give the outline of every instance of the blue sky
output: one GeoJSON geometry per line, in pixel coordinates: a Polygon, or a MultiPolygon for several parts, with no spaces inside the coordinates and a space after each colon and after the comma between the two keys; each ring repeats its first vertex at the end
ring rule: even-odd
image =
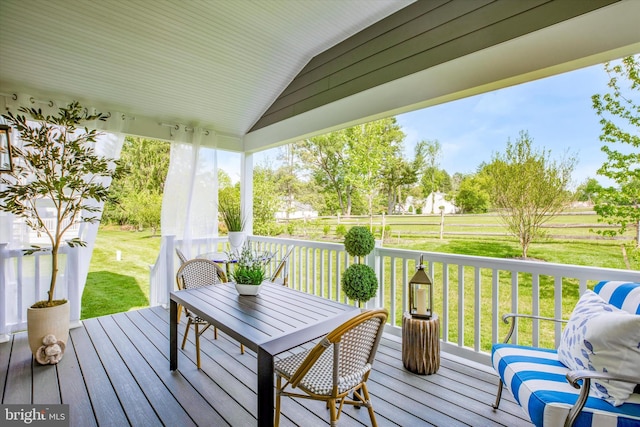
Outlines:
{"type": "Polygon", "coordinates": [[[590,176],[604,182],[595,172],[607,157],[600,151],[601,144],[599,140],[600,128],[597,117],[591,105],[591,95],[606,92],[609,78],[601,64],[591,67],[479,95],[397,116],[397,120],[406,134],[405,145],[408,155],[412,155],[416,142],[422,140],[438,140],[443,148],[439,166],[450,174],[457,172],[466,173],[474,172],[483,161],[490,161],[493,153],[504,152],[508,138],[515,142],[521,130],[527,130],[536,148],[550,150],[552,159],[560,159],[567,152],[576,156],[579,160],[572,177],[576,186],[590,176]]]}
{"type": "MultiPolygon", "coordinates": [[[[396,117],[406,135],[404,143],[407,158],[412,158],[415,145],[419,140],[438,140],[443,148],[439,166],[450,174],[457,172],[472,174],[483,161],[489,161],[495,152],[504,152],[507,140],[516,140],[521,130],[527,130],[536,148],[551,150],[551,157],[558,160],[567,153],[579,159],[573,174],[574,187],[590,177],[598,179],[602,184],[610,184],[595,174],[606,158],[599,148],[603,145],[599,142],[600,127],[597,117],[591,105],[591,95],[606,92],[609,78],[601,64],[547,78],[400,115],[396,117]]],[[[276,163],[278,148],[255,155],[256,164],[276,163]]],[[[228,162],[223,154],[220,164],[230,166],[240,160],[228,162]]],[[[237,174],[232,173],[232,179],[238,179],[237,174]]]]}

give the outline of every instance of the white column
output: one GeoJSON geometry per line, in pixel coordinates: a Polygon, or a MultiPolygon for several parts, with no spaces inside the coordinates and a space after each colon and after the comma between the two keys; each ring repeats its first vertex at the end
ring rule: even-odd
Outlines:
{"type": "Polygon", "coordinates": [[[241,212],[245,219],[245,232],[247,236],[253,234],[253,153],[243,153],[241,159],[241,177],[240,186],[241,208],[241,212]]]}

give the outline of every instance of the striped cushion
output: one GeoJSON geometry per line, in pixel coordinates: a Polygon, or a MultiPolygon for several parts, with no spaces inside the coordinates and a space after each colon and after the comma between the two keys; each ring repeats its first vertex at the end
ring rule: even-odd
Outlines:
{"type": "Polygon", "coordinates": [[[640,283],[627,282],[621,281],[602,281],[595,286],[594,291],[606,302],[632,314],[640,314],[640,283]]]}
{"type": "MultiPolygon", "coordinates": [[[[506,387],[510,389],[514,397],[536,426],[562,426],[571,406],[576,402],[579,392],[568,383],[565,376],[569,369],[558,361],[556,350],[544,349],[506,344],[494,344],[492,351],[492,363],[506,387]]],[[[634,394],[627,402],[615,408],[604,400],[594,397],[589,397],[574,426],[581,427],[636,426],[640,425],[640,394],[634,394]]]]}

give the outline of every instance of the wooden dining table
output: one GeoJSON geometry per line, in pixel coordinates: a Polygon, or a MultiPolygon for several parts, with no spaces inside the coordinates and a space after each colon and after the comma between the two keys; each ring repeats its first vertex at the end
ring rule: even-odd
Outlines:
{"type": "Polygon", "coordinates": [[[257,356],[257,422],[259,426],[272,426],[274,421],[274,356],[328,333],[346,321],[360,313],[360,308],[337,302],[272,283],[264,283],[258,296],[239,296],[232,283],[225,283],[194,289],[175,291],[170,293],[170,370],[178,370],[178,304],[182,305],[255,352],[257,356]]]}

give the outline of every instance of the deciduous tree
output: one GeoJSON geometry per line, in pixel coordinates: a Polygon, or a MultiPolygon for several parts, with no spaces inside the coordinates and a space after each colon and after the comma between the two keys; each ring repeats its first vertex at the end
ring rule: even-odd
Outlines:
{"type": "Polygon", "coordinates": [[[484,170],[489,178],[493,205],[498,209],[501,218],[510,233],[518,238],[522,251],[522,257],[526,258],[530,243],[540,235],[540,227],[562,211],[572,197],[568,187],[576,161],[575,156],[566,156],[557,162],[550,158],[550,150],[535,150],[532,145],[533,141],[526,131],[521,131],[518,139],[514,142],[508,139],[505,154],[494,154],[492,161],[484,170]]]}
{"type": "Polygon", "coordinates": [[[603,95],[597,94],[592,97],[593,106],[599,116],[602,129],[600,140],[606,144],[601,148],[608,158],[598,170],[598,174],[608,178],[617,185],[602,189],[594,209],[598,213],[600,221],[616,226],[616,228],[597,232],[606,235],[624,234],[629,227],[635,228],[635,245],[637,249],[640,244],[640,80],[640,56],[629,56],[615,64],[605,63],[605,69],[610,77],[609,87],[611,91],[603,95]]]}

